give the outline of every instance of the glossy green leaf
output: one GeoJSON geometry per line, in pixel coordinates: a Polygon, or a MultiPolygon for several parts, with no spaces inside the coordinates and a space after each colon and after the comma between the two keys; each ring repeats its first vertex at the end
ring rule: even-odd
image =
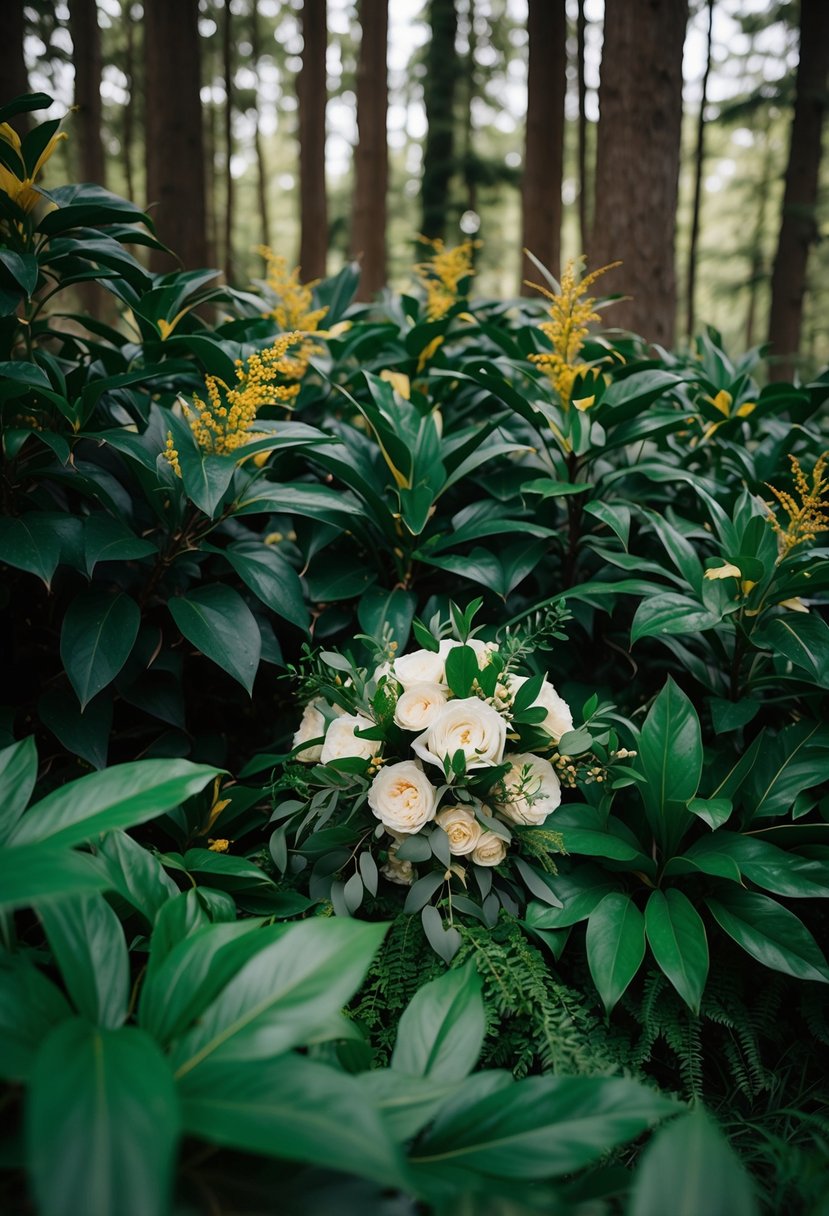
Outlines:
{"type": "Polygon", "coordinates": [[[175,759],[137,761],[113,766],[99,773],[90,774],[55,790],[29,809],[14,831],[10,841],[14,846],[48,840],[52,844],[66,846],[83,843],[103,832],[135,826],[164,813],[199,791],[221,771],[215,768],[175,759]]]}
{"type": "Polygon", "coordinates": [[[540,929],[557,929],[566,928],[588,918],[606,895],[617,890],[619,885],[612,875],[590,864],[582,864],[567,874],[560,873],[551,879],[551,888],[562,904],[562,908],[542,906],[534,902],[528,904],[526,915],[528,922],[540,929]]]}
{"type": "Polygon", "coordinates": [[[223,1146],[309,1164],[319,1168],[355,1173],[393,1187],[406,1187],[401,1157],[380,1117],[359,1086],[357,1079],[305,1058],[290,1054],[249,1062],[211,1060],[185,1077],[180,1085],[185,1130],[192,1135],[223,1146]]]}
{"type": "Polygon", "coordinates": [[[170,598],[168,602],[169,609],[177,626],[187,640],[236,680],[251,694],[261,655],[261,638],[255,619],[247,605],[237,592],[219,584],[193,588],[187,595],[170,598]]]}
{"type": "Polygon", "coordinates": [[[635,614],[631,628],[631,645],[644,638],[671,635],[684,635],[703,632],[714,627],[721,619],[719,615],[710,611],[697,601],[678,593],[664,592],[642,600],[635,614]]]}
{"type": "Polygon", "coordinates": [[[59,988],[38,969],[27,955],[0,953],[0,1077],[8,1080],[23,1081],[28,1079],[38,1047],[54,1026],[72,1016],[71,1008],[59,988]]]}
{"type": "Polygon", "coordinates": [[[829,967],[823,954],[809,931],[798,917],[768,896],[740,890],[719,893],[718,898],[707,898],[706,903],[721,928],[750,955],[763,965],[797,978],[829,983],[829,967]]]}
{"type": "Polygon", "coordinates": [[[26,1115],[27,1149],[30,1177],[40,1216],[151,1216],[166,1216],[179,1135],[179,1105],[169,1065],[151,1039],[136,1028],[99,1029],[79,1018],[62,1023],[44,1041],[34,1063],[26,1115]]]}
{"type": "Polygon", "coordinates": [[[699,720],[690,700],[669,676],[642,726],[638,749],[637,767],[647,779],[647,784],[639,786],[650,826],[665,855],[671,856],[692,820],[686,804],[697,792],[702,771],[703,753],[699,720]]]}
{"type": "Polygon", "coordinates": [[[669,887],[664,891],[656,890],[650,893],[645,910],[645,924],[648,943],[658,965],[685,1002],[695,1013],[699,1012],[700,1002],[707,978],[709,962],[708,944],[703,921],[685,895],[676,888],[669,887]]]}
{"type": "Polygon", "coordinates": [[[0,908],[10,909],[27,907],[41,900],[103,890],[110,884],[93,857],[66,849],[38,843],[0,850],[0,908]]]}
{"type": "Polygon", "coordinates": [[[759,1216],[755,1188],[747,1172],[723,1135],[701,1107],[681,1116],[656,1133],[650,1145],[646,1149],[636,1170],[628,1212],[630,1216],[706,1216],[759,1216]]]}
{"type": "Polygon", "coordinates": [[[744,798],[753,820],[782,815],[790,810],[796,798],[801,792],[823,782],[829,763],[829,724],[812,721],[805,718],[786,727],[773,737],[766,736],[763,746],[746,781],[744,798]]]}
{"type": "Polygon", "coordinates": [[[115,912],[101,895],[93,894],[42,902],[37,908],[51,951],[76,1010],[91,1022],[101,1027],[116,1028],[124,1022],[127,1014],[130,980],[127,948],[123,930],[115,912]]]}
{"type": "Polygon", "coordinates": [[[308,1034],[338,1011],[360,984],[388,926],[384,924],[370,924],[338,917],[331,920],[311,919],[293,926],[251,959],[205,1011],[198,1024],[179,1040],[173,1055],[178,1077],[185,1076],[207,1059],[241,1061],[267,1058],[306,1041],[308,1034]]]}
{"type": "Polygon", "coordinates": [[[61,631],[60,650],[62,662],[83,709],[96,694],[113,680],[128,658],[137,637],[140,623],[140,612],[134,600],[122,593],[112,596],[105,592],[93,589],[82,593],[73,600],[66,613],[61,631]]]}
{"type": "Polygon", "coordinates": [[[452,970],[419,988],[401,1016],[391,1064],[392,1070],[415,1076],[431,1076],[440,1081],[461,1080],[474,1068],[483,1044],[486,1022],[479,975],[470,960],[464,967],[452,970]]]}
{"type": "Polygon", "coordinates": [[[591,974],[607,1012],[611,1013],[614,1007],[639,969],[645,955],[645,921],[641,912],[630,897],[620,892],[612,892],[604,897],[589,917],[586,936],[587,956],[591,974]]]}
{"type": "Polygon", "coordinates": [[[708,824],[712,830],[719,828],[730,818],[733,810],[733,805],[730,799],[724,798],[711,799],[697,798],[691,798],[687,805],[689,811],[708,824]]]}
{"type": "Polygon", "coordinates": [[[768,645],[789,660],[815,684],[823,689],[829,687],[829,627],[822,618],[815,613],[804,614],[788,611],[785,615],[774,618],[753,639],[760,645],[768,645]]]}
{"type": "Polygon", "coordinates": [[[20,517],[8,517],[0,519],[0,561],[19,569],[36,575],[49,587],[61,555],[60,540],[51,523],[51,516],[46,513],[32,512],[20,517]]]}
{"type": "Polygon", "coordinates": [[[165,903],[179,894],[179,888],[166,872],[153,852],[142,846],[124,831],[110,831],[105,837],[97,849],[98,860],[113,889],[151,924],[165,903]]]}
{"type": "Polygon", "coordinates": [[[299,577],[294,569],[278,552],[274,547],[259,543],[245,543],[232,545],[223,551],[223,555],[244,582],[262,602],[280,617],[307,632],[310,620],[299,577]]]}
{"type": "Polygon", "coordinates": [[[393,640],[397,642],[399,653],[403,653],[408,642],[417,601],[414,593],[397,587],[390,591],[383,588],[370,587],[362,595],[357,607],[358,619],[361,627],[366,633],[379,639],[384,625],[388,624],[391,630],[393,640]]]}
{"type": "Polygon", "coordinates": [[[90,577],[97,563],[103,561],[116,561],[137,560],[157,553],[156,546],[151,542],[135,535],[122,520],[98,511],[84,521],[83,531],[86,572],[90,577]]]}
{"type": "Polygon", "coordinates": [[[719,851],[734,861],[743,875],[756,885],[774,893],[792,898],[829,898],[829,873],[822,861],[812,861],[753,836],[732,832],[718,832],[715,842],[719,851]]]}
{"type": "Polygon", "coordinates": [[[58,687],[53,686],[46,689],[38,701],[38,712],[41,720],[67,750],[79,756],[96,769],[103,769],[107,762],[113,713],[112,695],[106,690],[97,695],[82,710],[75,692],[68,686],[58,687]]]}
{"type": "Polygon", "coordinates": [[[0,841],[4,841],[10,834],[28,804],[37,776],[37,752],[33,735],[10,745],[0,751],[0,841]]]}

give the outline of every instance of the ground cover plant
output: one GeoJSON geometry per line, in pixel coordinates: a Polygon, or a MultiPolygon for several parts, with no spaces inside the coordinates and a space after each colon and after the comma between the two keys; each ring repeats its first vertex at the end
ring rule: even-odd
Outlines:
{"type": "MultiPolygon", "coordinates": [[[[612,328],[597,283],[624,291],[624,268],[538,270],[538,299],[476,299],[471,245],[425,244],[408,292],[354,303],[358,267],[311,286],[268,249],[261,280],[244,291],[217,285],[213,270],[153,275],[130,250],[155,243],[150,217],[96,185],[38,188],[36,175],[62,132],[45,122],[22,138],[0,125],[0,371],[4,685],[0,763],[0,1013],[7,1131],[0,1188],[10,1210],[68,1213],[433,1211],[665,1213],[686,1195],[688,1212],[819,1214],[828,1169],[826,897],[829,891],[828,373],[807,384],[764,383],[762,350],[734,361],[710,330],[686,353],[665,352],[612,328]],[[60,302],[93,279],[119,303],[118,325],[95,322],[60,302]]],[[[49,103],[37,94],[4,108],[0,122],[49,103]]]]}

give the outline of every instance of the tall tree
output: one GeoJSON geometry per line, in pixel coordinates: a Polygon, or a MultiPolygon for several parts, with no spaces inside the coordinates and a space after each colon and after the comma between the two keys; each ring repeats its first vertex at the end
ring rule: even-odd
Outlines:
{"type": "Polygon", "coordinates": [[[224,0],[222,24],[222,54],[225,100],[224,113],[225,173],[225,197],[223,245],[225,281],[232,284],[234,276],[233,237],[234,202],[234,185],[232,171],[233,142],[234,79],[232,25],[232,13],[230,0],[224,0]]]}
{"type": "Polygon", "coordinates": [[[261,41],[258,0],[251,0],[250,14],[251,20],[251,51],[257,83],[254,98],[254,142],[257,164],[257,198],[262,238],[264,245],[269,246],[271,241],[267,185],[268,178],[264,147],[260,126],[261,114],[259,100],[261,78],[260,76],[261,41]]]}
{"type": "Polygon", "coordinates": [[[355,180],[351,230],[351,254],[362,259],[359,299],[368,300],[386,284],[386,202],[388,179],[387,113],[388,101],[387,45],[388,37],[388,0],[360,0],[358,9],[361,32],[361,38],[357,72],[357,109],[358,141],[354,155],[355,180]]]}
{"type": "Polygon", "coordinates": [[[693,336],[695,325],[695,299],[702,189],[705,149],[705,113],[708,95],[708,85],[712,62],[712,39],[714,0],[707,0],[707,50],[705,67],[702,79],[700,105],[697,124],[697,132],[694,163],[694,184],[691,227],[688,256],[686,283],[686,333],[689,338],[693,336]]]}
{"type": "Polygon", "coordinates": [[[121,140],[123,161],[126,183],[127,197],[133,200],[136,196],[133,163],[133,154],[136,111],[136,86],[135,27],[129,12],[129,4],[122,1],[121,10],[124,21],[126,38],[124,61],[124,70],[127,81],[128,97],[122,109],[122,121],[121,140]]]}
{"type": "Polygon", "coordinates": [[[77,115],[80,178],[84,181],[100,184],[105,184],[105,164],[101,132],[102,124],[102,108],[100,87],[102,68],[101,37],[98,21],[96,0],[70,0],[69,25],[73,45],[74,81],[74,99],[77,115]]]}
{"type": "Polygon", "coordinates": [[[631,298],[614,308],[613,322],[641,333],[652,342],[671,344],[674,336],[676,301],[674,246],[682,108],[682,55],[688,8],[687,0],[606,0],[599,98],[600,118],[598,133],[595,187],[595,213],[590,252],[593,266],[620,259],[625,263],[619,274],[631,298]]]}
{"type": "Polygon", "coordinates": [[[301,15],[303,43],[302,64],[297,83],[299,111],[300,211],[300,242],[299,263],[305,280],[325,277],[328,242],[328,222],[325,165],[327,82],[326,66],[327,32],[326,0],[304,0],[301,15]]]}
{"type": "MultiPolygon", "coordinates": [[[[145,55],[147,192],[160,238],[178,255],[187,270],[208,265],[206,231],[204,157],[200,92],[200,52],[198,22],[198,0],[144,0],[144,49],[145,55]]],[[[154,269],[171,269],[170,258],[153,252],[150,262],[154,269]]]]}
{"type": "MultiPolygon", "coordinates": [[[[24,16],[24,0],[6,0],[3,9],[3,36],[0,40],[0,75],[5,101],[29,92],[28,76],[24,56],[25,21],[24,16]]],[[[27,124],[25,116],[20,115],[12,120],[12,126],[21,134],[25,131],[27,124]]]]}
{"type": "MultiPolygon", "coordinates": [[[[566,13],[564,0],[529,0],[528,13],[529,55],[525,156],[522,189],[522,245],[555,274],[559,272],[562,211],[561,195],[564,133],[564,107],[566,83],[566,13]]],[[[524,258],[522,277],[522,293],[532,294],[523,280],[537,278],[537,272],[530,261],[524,258]]]]}
{"type": "Polygon", "coordinates": [[[821,153],[823,120],[827,105],[826,91],[829,74],[829,6],[825,0],[801,0],[800,49],[788,165],[786,173],[780,232],[773,270],[769,337],[772,359],[769,372],[774,379],[790,379],[799,348],[809,251],[818,234],[815,214],[821,153]]]}
{"type": "Polygon", "coordinates": [[[589,240],[589,229],[588,210],[589,188],[587,164],[587,121],[586,100],[587,94],[585,68],[586,38],[586,17],[584,0],[578,0],[577,25],[577,78],[578,100],[578,207],[580,246],[583,253],[587,252],[589,240]]]}
{"type": "Polygon", "coordinates": [[[427,129],[424,151],[421,192],[422,198],[422,233],[429,238],[445,238],[449,212],[451,182],[455,166],[454,125],[455,85],[460,71],[456,49],[457,15],[454,0],[430,0],[428,12],[431,36],[427,50],[424,89],[427,129]]]}

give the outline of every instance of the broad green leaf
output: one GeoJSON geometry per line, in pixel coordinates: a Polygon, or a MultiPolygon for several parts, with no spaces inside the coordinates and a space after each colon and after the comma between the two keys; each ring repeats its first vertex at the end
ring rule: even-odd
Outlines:
{"type": "Polygon", "coordinates": [[[0,518],[0,561],[24,571],[34,574],[42,580],[48,588],[61,556],[60,540],[52,525],[50,513],[31,512],[24,516],[0,518]]]}
{"type": "Polygon", "coordinates": [[[797,916],[769,897],[756,893],[739,890],[720,892],[718,899],[707,898],[706,903],[721,928],[750,955],[763,965],[797,978],[829,983],[829,967],[823,954],[811,934],[797,916]]]}
{"type": "Polygon", "coordinates": [[[824,778],[829,762],[829,724],[802,719],[788,726],[772,738],[766,737],[763,747],[745,785],[744,799],[752,820],[782,815],[790,810],[798,794],[820,783],[824,778]]]}
{"type": "Polygon", "coordinates": [[[609,1015],[642,964],[645,952],[645,921],[641,912],[629,896],[619,892],[613,892],[605,896],[589,917],[586,937],[587,955],[590,971],[606,1010],[609,1015]]]}
{"type": "Polygon", "coordinates": [[[725,855],[734,861],[743,875],[756,885],[774,893],[792,898],[829,898],[829,872],[821,861],[813,861],[789,852],[754,836],[731,832],[718,832],[712,843],[725,855]]]}
{"type": "Polygon", "coordinates": [[[677,1108],[673,1102],[635,1082],[622,1078],[530,1077],[460,1107],[450,1101],[448,1113],[440,1113],[419,1142],[410,1160],[419,1166],[449,1166],[483,1176],[531,1180],[567,1175],[599,1159],[610,1149],[632,1139],[677,1108]]]}
{"type": "Polygon", "coordinates": [[[768,645],[803,671],[812,682],[822,688],[829,688],[829,628],[822,618],[815,613],[804,614],[789,612],[782,616],[774,618],[752,640],[761,645],[768,645]]]}
{"type": "Polygon", "coordinates": [[[105,690],[96,696],[82,709],[75,693],[69,686],[53,686],[47,688],[38,701],[38,713],[42,722],[55,736],[66,749],[85,760],[96,769],[103,769],[107,762],[113,714],[113,699],[111,693],[105,690]]]}
{"type": "Polygon", "coordinates": [[[114,679],[128,658],[137,637],[140,623],[140,611],[134,600],[122,593],[112,596],[105,592],[93,589],[82,593],[73,600],[66,613],[61,631],[60,650],[62,662],[83,709],[94,696],[114,679]]]}
{"type": "Polygon", "coordinates": [[[711,612],[697,601],[678,593],[667,592],[656,594],[642,600],[635,614],[631,628],[631,645],[644,638],[671,635],[684,635],[703,632],[716,626],[721,619],[720,615],[711,612]]]}
{"type": "Polygon", "coordinates": [[[37,752],[33,735],[4,748],[0,752],[0,842],[8,837],[27,805],[37,777],[37,752]]]}
{"type": "Polygon", "coordinates": [[[253,544],[245,542],[229,546],[223,551],[223,555],[244,582],[262,602],[280,617],[307,632],[310,620],[299,577],[293,567],[271,546],[257,542],[253,544]]]}
{"type": "Polygon", "coordinates": [[[731,816],[733,809],[733,805],[730,799],[724,798],[709,799],[699,798],[692,798],[687,805],[689,811],[708,824],[711,829],[715,830],[723,825],[731,816]]]}
{"type": "Polygon", "coordinates": [[[669,677],[643,724],[639,741],[637,765],[647,779],[647,784],[639,786],[650,826],[664,854],[671,856],[692,820],[685,804],[696,795],[702,770],[703,753],[699,720],[690,700],[669,677]]]}
{"type": "Polygon", "coordinates": [[[261,638],[255,619],[247,605],[237,592],[219,584],[193,588],[187,595],[170,598],[168,606],[175,622],[184,637],[206,656],[227,672],[251,694],[261,654],[261,638]]]}
{"type": "Polygon", "coordinates": [[[129,962],[123,930],[115,912],[101,895],[93,894],[48,901],[38,904],[37,909],[54,959],[77,1011],[91,1022],[101,1027],[116,1028],[126,1020],[130,986],[129,962]]]}
{"type": "Polygon", "coordinates": [[[172,1056],[179,1078],[186,1075],[207,1059],[240,1061],[267,1058],[307,1041],[307,1035],[341,1009],[360,984],[385,933],[386,924],[369,924],[337,917],[333,919],[311,919],[293,926],[251,959],[205,1011],[198,1024],[179,1041],[172,1056]]]}
{"type": "Polygon", "coordinates": [[[657,890],[651,892],[645,910],[645,924],[648,943],[657,963],[684,1001],[695,1013],[699,1012],[700,1002],[708,974],[709,958],[707,939],[703,922],[686,896],[679,889],[669,887],[664,892],[657,890]]]}
{"type": "Polygon", "coordinates": [[[447,655],[445,667],[445,680],[455,697],[464,698],[470,695],[473,682],[479,674],[480,670],[477,655],[472,647],[465,645],[452,647],[447,655]]]}
{"type": "Polygon", "coordinates": [[[364,1094],[356,1079],[312,1060],[289,1054],[250,1062],[210,1060],[180,1082],[184,1128],[190,1134],[223,1146],[309,1164],[318,1168],[354,1173],[392,1187],[407,1187],[402,1160],[377,1110],[364,1094]]]}
{"type": "Polygon", "coordinates": [[[635,1172],[628,1214],[632,1216],[706,1216],[759,1216],[755,1188],[747,1172],[723,1135],[703,1109],[697,1108],[673,1121],[658,1132],[645,1150],[635,1172]]]}
{"type": "Polygon", "coordinates": [[[105,837],[98,848],[97,855],[102,871],[108,879],[113,890],[152,924],[162,907],[171,899],[179,896],[179,888],[163,868],[156,856],[123,831],[111,831],[105,837]]]}
{"type": "Polygon", "coordinates": [[[27,907],[44,899],[91,892],[106,889],[110,884],[92,857],[60,847],[37,843],[0,850],[0,908],[10,909],[27,907]]]}
{"type": "Polygon", "coordinates": [[[15,846],[49,840],[51,844],[68,846],[85,842],[103,832],[131,827],[162,815],[205,787],[221,770],[179,759],[169,760],[144,760],[113,766],[99,773],[90,774],[55,790],[29,809],[14,831],[9,843],[15,846]]]}
{"type": "Polygon", "coordinates": [[[7,1080],[24,1081],[28,1079],[35,1056],[40,1044],[54,1026],[72,1016],[70,1006],[57,986],[37,969],[27,955],[1,952],[0,957],[0,1076],[7,1080]]]}
{"type": "Polygon", "coordinates": [[[358,619],[361,627],[366,633],[379,639],[384,625],[388,624],[391,630],[392,638],[398,644],[398,653],[403,653],[408,642],[413,618],[417,603],[415,593],[396,587],[390,591],[375,587],[370,587],[362,595],[357,607],[358,619]]]}
{"type": "Polygon", "coordinates": [[[445,1080],[438,1077],[409,1075],[390,1068],[375,1068],[358,1074],[355,1078],[363,1094],[382,1118],[395,1140],[402,1142],[410,1139],[428,1123],[438,1111],[459,1089],[459,1081],[445,1080]]]}
{"type": "Polygon", "coordinates": [[[486,1022],[479,975],[470,960],[464,967],[450,971],[420,988],[401,1016],[391,1065],[392,1071],[425,1077],[432,1076],[439,1081],[461,1080],[474,1068],[483,1044],[486,1022]]]}
{"type": "Polygon", "coordinates": [[[157,553],[156,546],[151,542],[135,535],[122,520],[101,512],[97,512],[85,519],[83,529],[85,562],[87,573],[90,577],[97,563],[103,561],[135,560],[157,553]]]}
{"type": "Polygon", "coordinates": [[[551,888],[562,904],[562,908],[543,906],[532,901],[527,907],[526,918],[533,928],[546,929],[566,928],[588,918],[606,895],[618,890],[618,882],[606,872],[588,864],[582,864],[567,874],[560,873],[551,879],[551,888]]]}
{"type": "Polygon", "coordinates": [[[29,1173],[40,1216],[156,1216],[167,1214],[179,1132],[179,1105],[169,1065],[151,1039],[138,1029],[123,1027],[116,1030],[98,1029],[79,1018],[62,1023],[44,1041],[34,1063],[26,1116],[26,1132],[29,1173]]]}

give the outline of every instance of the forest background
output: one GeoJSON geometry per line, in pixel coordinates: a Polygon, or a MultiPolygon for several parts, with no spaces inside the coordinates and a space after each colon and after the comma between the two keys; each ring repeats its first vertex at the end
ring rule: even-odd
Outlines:
{"type": "Polygon", "coordinates": [[[812,64],[823,86],[810,98],[812,139],[794,170],[789,152],[803,21],[818,22],[805,44],[829,58],[826,5],[761,0],[668,0],[607,5],[601,1],[418,0],[171,0],[8,1],[0,68],[9,95],[42,89],[55,97],[54,117],[77,105],[64,127],[70,135],[49,164],[44,186],[73,178],[98,182],[151,208],[161,236],[187,266],[216,265],[239,287],[263,276],[259,245],[268,244],[308,279],[334,272],[352,255],[364,255],[363,298],[385,283],[404,288],[419,253],[415,237],[477,238],[477,293],[508,298],[520,290],[524,244],[557,274],[562,261],[584,252],[592,264],[618,257],[626,263],[609,288],[634,295],[631,316],[615,310],[612,319],[667,345],[710,323],[733,351],[767,340],[786,173],[815,178],[814,199],[794,201],[798,246],[809,249],[802,317],[781,322],[798,331],[799,369],[809,375],[829,358],[828,247],[817,238],[827,229],[826,169],[818,176],[826,65],[812,64]],[[612,103],[620,72],[643,78],[620,105],[612,103]],[[671,194],[677,162],[663,144],[678,122],[679,194],[671,194]],[[631,164],[638,187],[619,169],[631,164]],[[649,122],[635,116],[646,105],[649,122]]]}

